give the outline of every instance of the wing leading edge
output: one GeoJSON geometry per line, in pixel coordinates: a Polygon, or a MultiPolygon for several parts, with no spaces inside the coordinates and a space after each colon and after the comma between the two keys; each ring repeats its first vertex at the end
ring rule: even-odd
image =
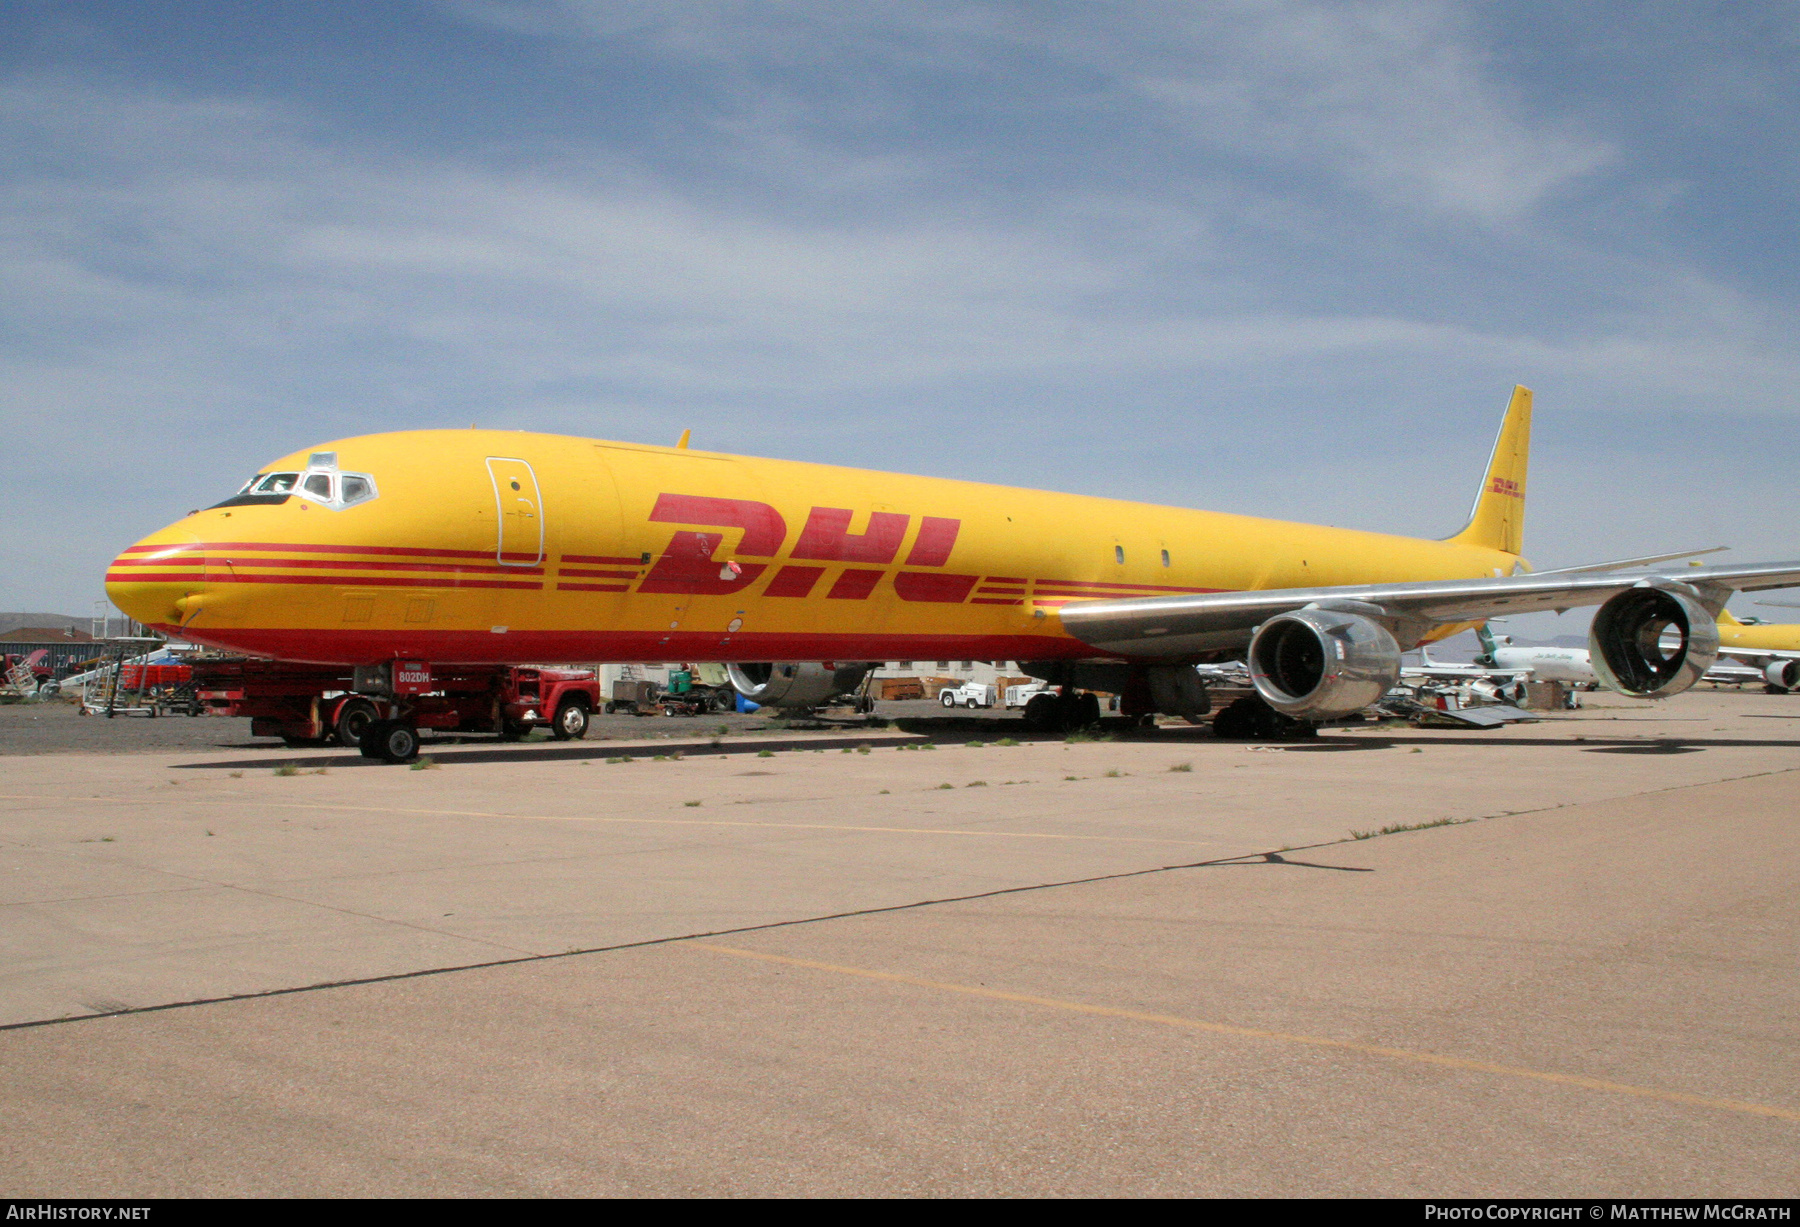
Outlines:
{"type": "Polygon", "coordinates": [[[1774,563],[1684,567],[1678,571],[1643,569],[1562,572],[1473,579],[1250,591],[1084,602],[1064,606],[1059,613],[1066,632],[1100,652],[1119,656],[1163,660],[1194,659],[1247,646],[1257,625],[1275,615],[1313,605],[1363,614],[1386,625],[1403,649],[1415,647],[1439,625],[1479,621],[1503,614],[1596,605],[1632,587],[1669,587],[1690,592],[1716,616],[1732,591],[1753,591],[1800,586],[1800,561],[1774,563]]]}

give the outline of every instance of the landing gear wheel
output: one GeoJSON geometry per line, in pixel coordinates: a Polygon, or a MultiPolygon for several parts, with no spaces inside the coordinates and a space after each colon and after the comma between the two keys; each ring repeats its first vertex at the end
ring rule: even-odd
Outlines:
{"type": "Polygon", "coordinates": [[[1256,737],[1257,720],[1255,713],[1257,707],[1266,706],[1249,699],[1238,699],[1225,707],[1213,718],[1212,725],[1215,738],[1222,740],[1250,740],[1256,737]]]}
{"type": "Polygon", "coordinates": [[[333,730],[334,735],[339,744],[348,747],[361,747],[368,728],[378,719],[378,713],[373,703],[365,699],[352,699],[344,703],[338,710],[333,730]]]}
{"type": "Polygon", "coordinates": [[[1101,712],[1098,696],[1084,691],[1080,693],[1066,692],[1056,698],[1057,723],[1056,728],[1060,731],[1072,733],[1098,725],[1101,718],[1101,712]]]}
{"type": "Polygon", "coordinates": [[[1023,717],[1028,728],[1041,732],[1050,732],[1058,729],[1058,696],[1046,692],[1031,696],[1025,705],[1023,717]]]}
{"type": "Polygon", "coordinates": [[[363,754],[394,764],[409,762],[417,757],[420,743],[417,729],[409,722],[402,720],[384,720],[373,723],[363,745],[363,754]]]}
{"type": "Polygon", "coordinates": [[[585,737],[589,724],[588,714],[584,706],[578,702],[570,701],[564,703],[557,711],[551,727],[554,738],[558,740],[579,740],[585,737]]]}
{"type": "Polygon", "coordinates": [[[1277,741],[1310,739],[1317,736],[1317,729],[1312,725],[1282,714],[1259,698],[1246,697],[1236,700],[1218,713],[1213,722],[1214,736],[1222,740],[1252,740],[1277,741]]]}

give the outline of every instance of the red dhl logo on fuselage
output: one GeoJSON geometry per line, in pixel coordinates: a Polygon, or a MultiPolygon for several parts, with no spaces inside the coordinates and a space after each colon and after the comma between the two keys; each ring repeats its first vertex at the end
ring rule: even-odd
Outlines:
{"type": "MultiPolygon", "coordinates": [[[[702,531],[677,530],[637,590],[644,593],[724,595],[740,592],[761,578],[772,564],[736,561],[736,557],[773,559],[781,553],[789,532],[785,519],[773,506],[753,501],[665,493],[658,496],[650,521],[701,526],[702,531]],[[705,528],[741,529],[743,534],[729,566],[714,557],[725,535],[705,528]]],[[[911,514],[873,511],[862,534],[849,531],[855,512],[845,508],[813,507],[784,565],[775,571],[762,595],[777,598],[810,597],[828,568],[804,563],[863,563],[843,569],[825,595],[826,599],[867,599],[887,572],[882,569],[894,563],[912,525],[911,514]]],[[[899,570],[892,575],[895,591],[903,600],[960,603],[968,598],[981,576],[899,570]]],[[[942,567],[947,563],[961,527],[961,520],[923,515],[903,567],[942,567]]]]}

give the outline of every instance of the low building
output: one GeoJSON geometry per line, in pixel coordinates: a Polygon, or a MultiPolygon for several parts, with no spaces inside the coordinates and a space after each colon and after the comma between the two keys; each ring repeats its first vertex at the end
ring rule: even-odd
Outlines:
{"type": "Polygon", "coordinates": [[[41,650],[46,653],[43,662],[59,677],[75,665],[104,654],[105,646],[88,633],[72,627],[42,627],[22,626],[0,633],[0,656],[27,657],[41,650]]]}

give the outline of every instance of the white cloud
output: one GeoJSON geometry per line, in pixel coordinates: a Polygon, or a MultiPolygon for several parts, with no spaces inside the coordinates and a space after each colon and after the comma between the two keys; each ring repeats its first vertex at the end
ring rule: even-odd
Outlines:
{"type": "MultiPolygon", "coordinates": [[[[876,17],[794,4],[765,24],[742,5],[577,7],[591,34],[727,64],[730,97],[691,159],[717,158],[732,183],[687,178],[641,149],[597,144],[552,160],[423,150],[399,154],[284,104],[62,76],[17,77],[0,89],[0,131],[12,133],[0,206],[0,415],[31,456],[0,476],[6,506],[36,504],[76,473],[110,492],[70,517],[83,562],[50,565],[6,544],[0,569],[51,576],[31,605],[88,589],[106,551],[276,453],[340,434],[468,421],[655,439],[692,424],[717,445],[857,463],[1428,531],[1446,530],[1465,499],[1461,440],[1439,448],[1418,433],[1473,423],[1478,443],[1513,378],[1537,384],[1546,423],[1598,408],[1791,423],[1799,368],[1791,316],[1661,253],[1652,261],[1562,233],[1537,215],[1543,202],[1596,181],[1608,142],[1532,120],[1439,5],[1118,6],[1118,20],[1032,25],[1029,7],[896,5],[876,17]],[[903,64],[862,94],[855,69],[941,54],[960,72],[1009,76],[1025,52],[1093,77],[1064,96],[1071,111],[1160,151],[1160,178],[1101,164],[1061,180],[1021,173],[1004,136],[953,149],[880,109],[908,87],[903,64]],[[841,53],[825,96],[760,87],[754,72],[841,53]],[[1296,180],[1234,170],[1233,157],[1302,168],[1296,180]],[[1483,231],[1479,261],[1443,236],[1483,231]]],[[[1646,487],[1608,505],[1620,523],[1660,524],[1665,500],[1646,487]]],[[[1600,513],[1564,541],[1567,553],[1608,553],[1600,513]]],[[[552,9],[508,9],[514,29],[554,32],[552,9]]],[[[1062,120],[1038,113],[1025,126],[1054,153],[1062,120]]]]}

